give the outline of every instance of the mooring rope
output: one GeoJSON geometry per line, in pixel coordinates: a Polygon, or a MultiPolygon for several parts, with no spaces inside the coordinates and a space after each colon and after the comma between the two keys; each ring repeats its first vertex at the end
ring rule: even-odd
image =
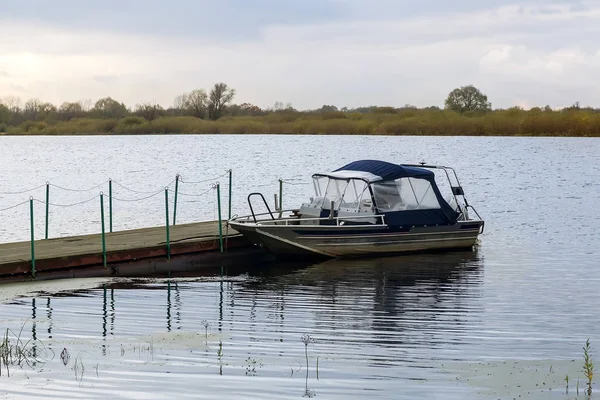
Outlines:
{"type": "MultiPolygon", "coordinates": [[[[140,191],[129,188],[118,182],[119,181],[112,180],[113,183],[122,188],[133,193],[142,194],[147,194],[156,193],[156,190],[152,191],[140,191]]],[[[175,179],[163,187],[168,187],[172,185],[175,181],[175,179]]],[[[164,189],[159,190],[163,192],[164,189]]]]}
{"type": "Polygon", "coordinates": [[[46,205],[47,204],[52,206],[61,207],[70,207],[80,205],[86,203],[87,203],[100,197],[97,195],[93,197],[76,203],[68,204],[59,204],[53,203],[51,202],[47,203],[44,201],[36,199],[32,199],[36,202],[39,203],[46,205]]]}
{"type": "Polygon", "coordinates": [[[113,196],[112,197],[113,200],[121,201],[126,202],[133,202],[145,200],[156,196],[159,194],[164,193],[164,189],[161,189],[148,196],[140,198],[132,199],[124,199],[113,196]]]}
{"type": "MultiPolygon", "coordinates": [[[[178,195],[194,197],[200,197],[205,195],[216,188],[212,187],[207,190],[203,192],[198,194],[194,194],[186,193],[178,191],[177,192],[178,195]]],[[[169,189],[168,188],[169,192],[175,193],[175,190],[169,189]]]]}
{"type": "Polygon", "coordinates": [[[20,203],[6,208],[0,209],[0,212],[6,211],[11,209],[16,208],[27,203],[29,203],[29,200],[27,200],[25,201],[20,203]]]}
{"type": "Polygon", "coordinates": [[[216,177],[204,180],[198,181],[192,181],[184,180],[184,179],[180,174],[180,181],[181,183],[192,184],[199,184],[206,183],[212,181],[214,181],[225,176],[229,174],[231,170],[229,169],[224,173],[216,177]]]}
{"type": "Polygon", "coordinates": [[[78,192],[88,192],[99,188],[108,183],[108,180],[97,185],[87,189],[73,189],[64,187],[54,184],[48,184],[52,187],[54,187],[65,191],[78,192]]]}
{"type": "Polygon", "coordinates": [[[33,191],[37,190],[46,186],[45,184],[33,188],[19,191],[11,192],[0,192],[0,195],[11,195],[24,194],[33,191]]]}

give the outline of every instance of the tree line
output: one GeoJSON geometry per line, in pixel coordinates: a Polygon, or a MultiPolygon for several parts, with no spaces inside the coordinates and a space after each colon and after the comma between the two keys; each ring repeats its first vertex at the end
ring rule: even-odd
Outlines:
{"type": "Polygon", "coordinates": [[[449,93],[442,108],[435,106],[420,108],[407,104],[401,107],[371,106],[352,108],[324,105],[317,109],[299,111],[289,103],[277,102],[266,110],[248,103],[234,104],[235,90],[224,83],[216,83],[209,92],[199,89],[176,96],[171,107],[165,109],[158,104],[147,102],[138,104],[132,109],[110,97],[93,101],[66,102],[58,106],[35,99],[29,99],[23,105],[18,97],[10,96],[0,98],[0,133],[19,134],[114,134],[173,133],[286,133],[311,134],[466,135],[543,135],[600,136],[600,110],[580,107],[578,103],[561,110],[554,110],[548,106],[527,110],[517,107],[493,110],[487,96],[472,85],[460,87],[449,93]]]}
{"type": "Polygon", "coordinates": [[[132,110],[123,103],[109,97],[98,99],[94,104],[90,99],[74,102],[64,102],[59,106],[33,98],[28,100],[23,104],[20,98],[15,96],[6,96],[0,99],[0,122],[13,127],[27,121],[44,121],[48,122],[67,121],[77,118],[110,119],[119,119],[131,116],[137,116],[149,121],[166,116],[193,116],[198,118],[216,120],[222,117],[235,95],[235,90],[223,82],[215,84],[208,93],[203,89],[199,89],[177,96],[172,107],[165,109],[160,105],[153,102],[143,102],[135,105],[132,110]]]}

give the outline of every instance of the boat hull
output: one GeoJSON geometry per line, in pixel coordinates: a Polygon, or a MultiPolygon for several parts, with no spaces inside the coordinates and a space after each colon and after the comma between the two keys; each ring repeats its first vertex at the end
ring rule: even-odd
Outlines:
{"type": "Polygon", "coordinates": [[[240,223],[231,221],[230,225],[254,243],[263,246],[276,255],[291,256],[320,255],[330,257],[355,257],[360,256],[432,251],[438,250],[467,249],[472,248],[476,242],[483,225],[483,221],[466,221],[444,226],[416,227],[393,229],[384,225],[338,226],[304,226],[246,223],[240,223]]]}

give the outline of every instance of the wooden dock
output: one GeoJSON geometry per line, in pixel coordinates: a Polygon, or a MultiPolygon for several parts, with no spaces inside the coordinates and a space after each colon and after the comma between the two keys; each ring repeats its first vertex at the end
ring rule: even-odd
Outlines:
{"type": "MultiPolygon", "coordinates": [[[[164,227],[146,228],[109,233],[105,234],[106,246],[107,268],[103,268],[102,239],[101,234],[95,234],[34,241],[36,274],[45,272],[70,271],[91,267],[98,271],[98,267],[103,270],[109,271],[125,263],[148,260],[167,261],[166,231],[164,227]]],[[[218,222],[214,221],[170,226],[170,252],[173,259],[179,256],[203,253],[210,254],[213,261],[220,253],[218,222]]],[[[32,278],[31,241],[23,242],[0,244],[0,280],[14,280],[14,278],[32,278]]],[[[251,247],[242,235],[230,228],[223,228],[224,241],[227,251],[251,247]]]]}

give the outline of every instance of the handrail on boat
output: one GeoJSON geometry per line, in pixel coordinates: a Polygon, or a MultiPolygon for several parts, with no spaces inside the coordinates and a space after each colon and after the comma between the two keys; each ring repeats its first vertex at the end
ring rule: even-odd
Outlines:
{"type": "Polygon", "coordinates": [[[256,192],[252,193],[250,193],[247,198],[247,199],[255,224],[257,221],[252,205],[251,201],[251,197],[257,195],[261,197],[272,219],[275,220],[275,218],[269,207],[267,202],[262,193],[256,192]]]}

